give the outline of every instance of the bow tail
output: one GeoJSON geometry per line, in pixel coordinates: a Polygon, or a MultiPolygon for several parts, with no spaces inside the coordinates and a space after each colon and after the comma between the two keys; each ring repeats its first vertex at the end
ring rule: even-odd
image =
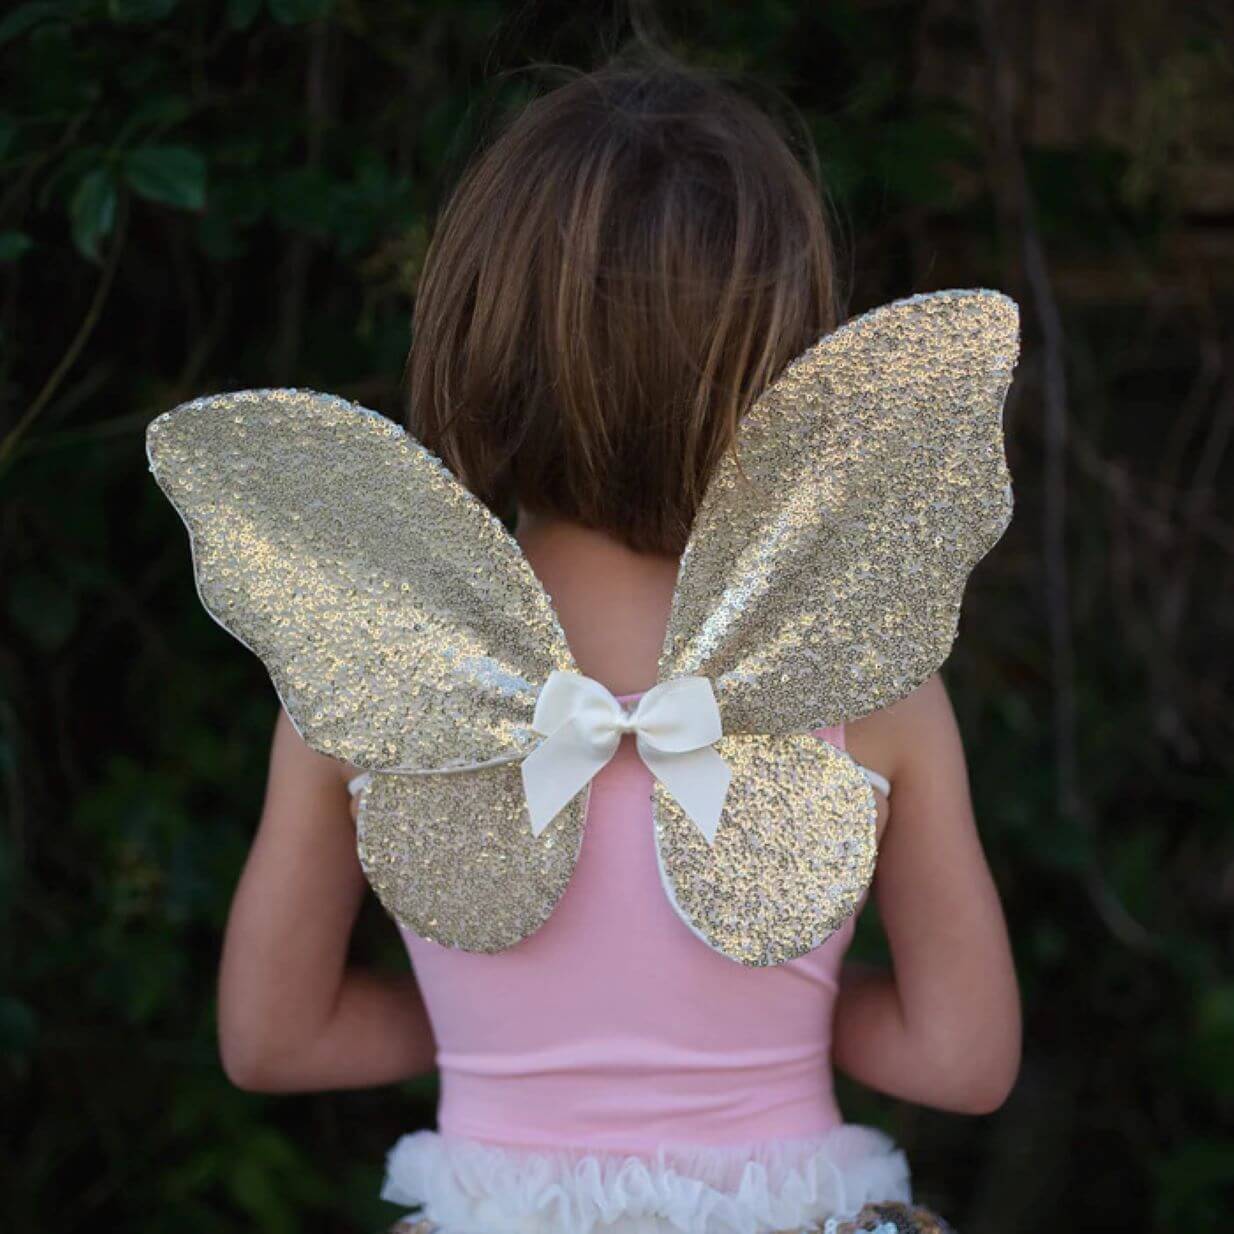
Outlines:
{"type": "Polygon", "coordinates": [[[714,842],[731,777],[731,770],[726,760],[711,745],[683,752],[668,752],[657,749],[639,738],[639,753],[645,764],[691,819],[710,845],[714,842]]]}
{"type": "Polygon", "coordinates": [[[538,836],[558,814],[613,756],[618,743],[616,737],[607,748],[597,748],[597,743],[582,736],[572,720],[560,728],[529,753],[522,761],[520,767],[526,801],[534,835],[538,836]]]}

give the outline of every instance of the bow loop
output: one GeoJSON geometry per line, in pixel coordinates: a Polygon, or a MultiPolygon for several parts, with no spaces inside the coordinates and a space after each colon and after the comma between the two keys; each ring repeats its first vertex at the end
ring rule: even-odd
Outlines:
{"type": "Polygon", "coordinates": [[[713,743],[722,736],[722,722],[710,682],[706,677],[678,677],[653,687],[640,700],[634,715],[637,731],[665,752],[680,753],[713,743]]]}
{"type": "Polygon", "coordinates": [[[627,712],[602,683],[575,673],[553,671],[539,692],[532,727],[546,739],[523,760],[521,771],[533,833],[539,835],[555,816],[614,756],[624,733],[634,733],[640,759],[679,803],[710,844],[714,840],[731,775],[729,767],[713,745],[722,735],[722,720],[709,679],[702,677],[680,677],[656,685],[641,698],[633,711],[627,712]]]}

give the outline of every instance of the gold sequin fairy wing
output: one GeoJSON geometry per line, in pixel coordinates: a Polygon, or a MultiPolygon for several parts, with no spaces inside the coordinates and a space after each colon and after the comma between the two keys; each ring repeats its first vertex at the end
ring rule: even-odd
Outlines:
{"type": "Polygon", "coordinates": [[[653,796],[658,860],[661,879],[671,904],[688,927],[713,949],[748,966],[781,964],[819,946],[851,916],[873,877],[877,852],[877,814],[875,801],[865,777],[847,753],[810,734],[772,736],[741,734],[722,738],[715,747],[730,767],[731,782],[714,840],[710,845],[671,794],[657,781],[653,796]]]}
{"type": "Polygon", "coordinates": [[[433,456],[393,422],[346,399],[305,389],[250,389],[201,397],[180,405],[151,422],[146,439],[151,470],[189,529],[199,595],[211,616],[261,658],[294,725],[312,748],[367,769],[444,768],[525,753],[537,740],[530,727],[538,687],[552,670],[573,667],[565,639],[546,595],[508,531],[433,456]]]}
{"type": "Polygon", "coordinates": [[[835,724],[888,705],[921,684],[945,660],[955,636],[963,590],[971,570],[999,539],[1011,518],[1012,497],[1003,444],[1002,409],[1018,353],[1019,308],[1002,292],[975,289],[939,291],[899,300],[855,318],[814,345],[788,367],[744,417],[735,448],[712,478],[683,559],[658,675],[702,674],[711,677],[727,733],[792,733],[835,724]]]}
{"type": "Polygon", "coordinates": [[[189,529],[198,591],[210,615],[261,658],[291,719],[309,746],[372,771],[361,799],[357,846],[365,873],[384,907],[399,924],[443,944],[470,950],[497,950],[520,941],[548,917],[570,878],[581,842],[585,798],[573,802],[537,837],[530,829],[516,759],[539,741],[531,727],[537,692],[553,669],[573,670],[572,658],[548,598],[507,530],[427,451],[386,418],[342,398],[300,389],[256,389],[203,397],[180,405],[151,423],[147,443],[151,470],[189,529]]]}
{"type": "Polygon", "coordinates": [[[385,908],[400,925],[431,941],[469,951],[497,952],[527,937],[548,919],[571,879],[581,845],[588,793],[578,793],[538,837],[530,829],[519,764],[511,762],[473,771],[415,776],[375,773],[361,793],[357,823],[358,856],[367,879],[385,908]]]}
{"type": "Polygon", "coordinates": [[[709,486],[683,558],[659,669],[660,681],[694,673],[712,679],[734,776],[714,844],[708,846],[662,788],[656,791],[657,843],[666,890],[684,920],[716,949],[747,964],[777,964],[816,947],[848,917],[873,873],[876,805],[861,772],[846,754],[806,734],[886,706],[910,693],[943,663],[955,637],[963,591],[971,571],[1002,535],[1011,517],[1012,496],[1003,443],[1002,412],[1019,349],[1019,308],[1008,296],[985,289],[955,289],[908,297],[865,313],[822,339],[792,363],[742,420],[734,455],[720,465],[709,486]]]}

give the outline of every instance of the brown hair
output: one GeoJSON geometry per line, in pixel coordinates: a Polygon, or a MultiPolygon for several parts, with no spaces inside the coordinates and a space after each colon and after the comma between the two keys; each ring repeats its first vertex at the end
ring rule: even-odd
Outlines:
{"type": "Polygon", "coordinates": [[[672,65],[606,68],[581,76],[533,101],[468,168],[440,217],[418,288],[410,366],[410,429],[488,506],[507,519],[516,503],[607,531],[636,550],[680,554],[712,469],[732,443],[740,417],[789,360],[837,323],[834,258],[819,191],[769,116],[741,95],[704,74],[672,65]]]}

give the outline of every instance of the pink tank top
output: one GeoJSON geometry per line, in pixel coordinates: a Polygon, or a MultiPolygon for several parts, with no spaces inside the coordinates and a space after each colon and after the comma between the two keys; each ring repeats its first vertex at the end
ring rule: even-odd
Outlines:
{"type": "MultiPolygon", "coordinates": [[[[651,808],[652,778],[627,735],[614,758],[592,781],[580,858],[570,884],[544,926],[520,943],[494,955],[447,948],[402,930],[437,1039],[441,1092],[438,1120],[441,1134],[512,1146],[645,1153],[667,1144],[722,1145],[823,1134],[842,1122],[833,1092],[830,1053],[832,1014],[840,962],[851,940],[856,915],[821,947],[785,965],[751,969],[716,953],[690,931],[669,905],[658,875],[651,808]]],[[[815,733],[844,749],[843,726],[815,733]]]]}

